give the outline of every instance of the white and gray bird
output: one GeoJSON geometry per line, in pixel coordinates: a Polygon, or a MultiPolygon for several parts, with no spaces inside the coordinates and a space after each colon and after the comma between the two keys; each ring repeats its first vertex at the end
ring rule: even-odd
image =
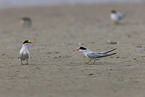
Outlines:
{"type": "Polygon", "coordinates": [[[22,18],[21,18],[20,22],[24,28],[27,27],[31,27],[32,25],[32,20],[28,17],[24,17],[22,18]]]}
{"type": "Polygon", "coordinates": [[[30,57],[30,52],[28,50],[28,45],[31,43],[35,43],[29,40],[25,40],[23,43],[22,47],[19,53],[19,60],[21,61],[21,65],[23,65],[22,61],[25,61],[26,59],[27,63],[26,63],[28,66],[28,61],[30,57]]]}
{"type": "Polygon", "coordinates": [[[91,50],[84,47],[79,47],[76,49],[74,49],[74,51],[78,51],[83,52],[84,55],[90,59],[88,62],[85,63],[87,64],[92,60],[94,60],[93,65],[95,62],[95,61],[100,59],[101,58],[113,55],[117,54],[115,53],[108,53],[113,51],[117,49],[116,48],[103,52],[101,52],[97,53],[91,50]]]}
{"type": "Polygon", "coordinates": [[[118,12],[114,10],[112,10],[110,14],[110,17],[113,22],[117,24],[121,22],[121,21],[125,16],[125,14],[118,12]]]}

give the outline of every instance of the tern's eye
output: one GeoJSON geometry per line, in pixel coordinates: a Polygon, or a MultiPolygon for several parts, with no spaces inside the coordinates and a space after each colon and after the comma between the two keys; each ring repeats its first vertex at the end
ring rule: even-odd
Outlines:
{"type": "Polygon", "coordinates": [[[87,49],[85,47],[81,47],[78,49],[85,50],[87,49]]]}

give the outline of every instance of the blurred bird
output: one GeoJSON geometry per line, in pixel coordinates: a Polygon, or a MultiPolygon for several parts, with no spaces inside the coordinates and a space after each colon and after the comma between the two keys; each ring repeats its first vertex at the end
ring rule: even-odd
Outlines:
{"type": "Polygon", "coordinates": [[[30,41],[31,40],[25,40],[23,43],[22,47],[19,53],[19,60],[21,61],[21,65],[23,65],[22,61],[26,61],[25,60],[27,61],[26,65],[28,65],[28,60],[30,57],[30,52],[28,50],[28,45],[31,43],[35,43],[30,41]]]}
{"type": "Polygon", "coordinates": [[[119,24],[124,17],[125,17],[125,14],[123,14],[114,10],[112,10],[110,16],[111,20],[115,22],[114,23],[118,24],[118,22],[119,24]]]}
{"type": "Polygon", "coordinates": [[[79,47],[78,49],[74,49],[74,51],[78,51],[83,52],[83,54],[87,57],[91,59],[87,62],[85,63],[87,64],[92,60],[94,60],[93,65],[95,62],[95,61],[101,58],[113,55],[117,54],[115,53],[110,53],[112,54],[108,53],[111,52],[115,50],[116,50],[116,48],[103,52],[96,53],[96,52],[91,51],[91,50],[84,47],[79,47]]]}
{"type": "Polygon", "coordinates": [[[20,19],[22,20],[20,22],[22,23],[23,27],[31,27],[32,25],[32,20],[28,17],[24,17],[20,19]]]}

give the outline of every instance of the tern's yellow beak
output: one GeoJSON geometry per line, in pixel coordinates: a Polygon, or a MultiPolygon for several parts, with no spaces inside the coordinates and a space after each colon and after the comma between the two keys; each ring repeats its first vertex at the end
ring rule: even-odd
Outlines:
{"type": "Polygon", "coordinates": [[[79,51],[79,49],[74,49],[74,51],[79,51]]]}
{"type": "Polygon", "coordinates": [[[32,42],[29,43],[36,43],[34,42],[30,41],[32,42]]]}

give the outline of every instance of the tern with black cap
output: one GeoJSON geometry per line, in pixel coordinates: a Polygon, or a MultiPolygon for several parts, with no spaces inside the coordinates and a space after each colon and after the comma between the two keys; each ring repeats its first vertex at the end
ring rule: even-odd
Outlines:
{"type": "Polygon", "coordinates": [[[29,40],[25,40],[23,43],[22,47],[19,53],[19,60],[21,61],[21,65],[23,65],[22,61],[26,61],[25,60],[27,61],[26,65],[28,65],[28,61],[30,57],[30,52],[28,50],[28,45],[32,43],[35,43],[29,40]]]}
{"type": "Polygon", "coordinates": [[[94,60],[93,65],[95,62],[95,61],[101,58],[113,55],[117,54],[115,53],[109,53],[111,52],[115,50],[116,50],[116,48],[103,52],[101,52],[97,53],[91,50],[86,48],[87,47],[79,47],[73,51],[78,51],[83,52],[83,54],[87,57],[91,59],[87,62],[85,63],[87,64],[92,60],[94,60]]]}
{"type": "Polygon", "coordinates": [[[117,10],[112,10],[110,14],[110,17],[113,22],[114,20],[114,23],[120,23],[121,21],[125,16],[125,14],[115,11],[117,10]]]}

